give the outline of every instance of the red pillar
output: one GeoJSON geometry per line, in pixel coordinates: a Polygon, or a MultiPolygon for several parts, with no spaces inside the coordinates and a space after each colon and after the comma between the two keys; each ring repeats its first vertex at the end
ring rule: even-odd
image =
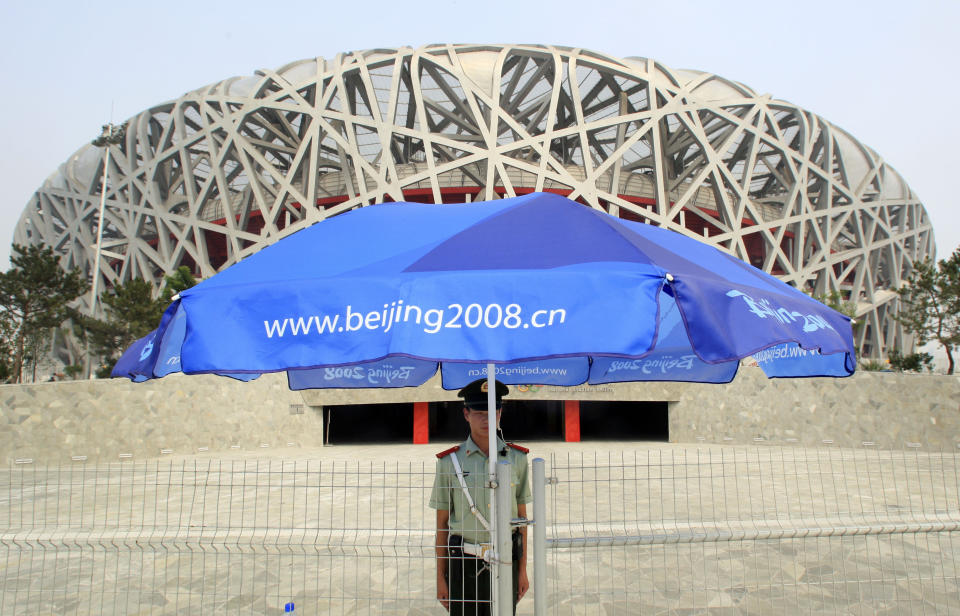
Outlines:
{"type": "Polygon", "coordinates": [[[567,442],[580,442],[580,407],[579,400],[566,400],[564,403],[564,440],[567,442]]]}
{"type": "Polygon", "coordinates": [[[425,444],[429,443],[429,415],[427,402],[414,402],[413,427],[413,444],[425,444]]]}

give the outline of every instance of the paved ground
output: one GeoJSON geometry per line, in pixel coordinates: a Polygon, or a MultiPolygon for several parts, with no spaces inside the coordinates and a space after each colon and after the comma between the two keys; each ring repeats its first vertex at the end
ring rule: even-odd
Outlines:
{"type": "MultiPolygon", "coordinates": [[[[960,613],[957,558],[960,554],[960,478],[956,454],[858,450],[707,446],[607,442],[603,443],[528,443],[558,482],[548,488],[548,612],[558,614],[931,614],[960,613]]],[[[20,466],[0,472],[0,614],[280,614],[293,602],[296,614],[443,614],[433,598],[432,515],[425,505],[439,445],[344,446],[219,452],[132,463],[45,468],[20,466]]],[[[522,601],[518,613],[533,614],[533,600],[522,601]]]]}

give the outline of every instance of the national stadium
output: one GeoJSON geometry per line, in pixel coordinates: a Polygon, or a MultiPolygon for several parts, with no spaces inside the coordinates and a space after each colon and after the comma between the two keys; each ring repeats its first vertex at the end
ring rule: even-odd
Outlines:
{"type": "MultiPolygon", "coordinates": [[[[249,76],[226,79],[155,106],[129,119],[120,143],[102,146],[84,145],[44,182],[27,204],[14,234],[15,243],[51,245],[62,257],[62,265],[98,275],[101,290],[139,276],[160,286],[164,275],[184,264],[204,279],[288,234],[345,211],[384,201],[459,203],[549,190],[619,217],[664,227],[711,244],[815,296],[837,295],[856,308],[855,342],[863,358],[883,358],[889,350],[913,347],[896,319],[897,293],[916,262],[935,256],[934,232],[926,210],[902,177],[873,150],[822,117],[727,78],[700,71],[674,69],[648,58],[619,58],[587,50],[545,45],[431,45],[419,48],[377,49],[303,60],[249,76]],[[105,197],[101,258],[94,264],[101,194],[105,197]]],[[[63,363],[80,362],[79,351],[64,347],[63,363]]]]}

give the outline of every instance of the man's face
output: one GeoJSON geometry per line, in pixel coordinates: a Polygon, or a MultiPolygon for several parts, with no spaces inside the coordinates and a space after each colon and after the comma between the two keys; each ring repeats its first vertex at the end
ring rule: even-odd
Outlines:
{"type": "MultiPolygon", "coordinates": [[[[471,435],[486,440],[489,435],[489,428],[488,413],[486,409],[478,410],[474,410],[464,407],[464,417],[470,427],[471,435]]],[[[497,423],[499,424],[502,408],[498,408],[496,412],[497,418],[497,423]]]]}

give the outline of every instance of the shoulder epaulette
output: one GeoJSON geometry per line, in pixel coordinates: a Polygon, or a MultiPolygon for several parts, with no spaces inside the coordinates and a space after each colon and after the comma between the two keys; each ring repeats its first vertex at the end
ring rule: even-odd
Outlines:
{"type": "Polygon", "coordinates": [[[519,445],[512,443],[507,443],[508,446],[525,454],[529,453],[529,449],[519,445]]]}
{"type": "Polygon", "coordinates": [[[456,445],[457,446],[452,447],[437,454],[436,455],[437,458],[440,459],[459,450],[460,446],[456,445]]]}

